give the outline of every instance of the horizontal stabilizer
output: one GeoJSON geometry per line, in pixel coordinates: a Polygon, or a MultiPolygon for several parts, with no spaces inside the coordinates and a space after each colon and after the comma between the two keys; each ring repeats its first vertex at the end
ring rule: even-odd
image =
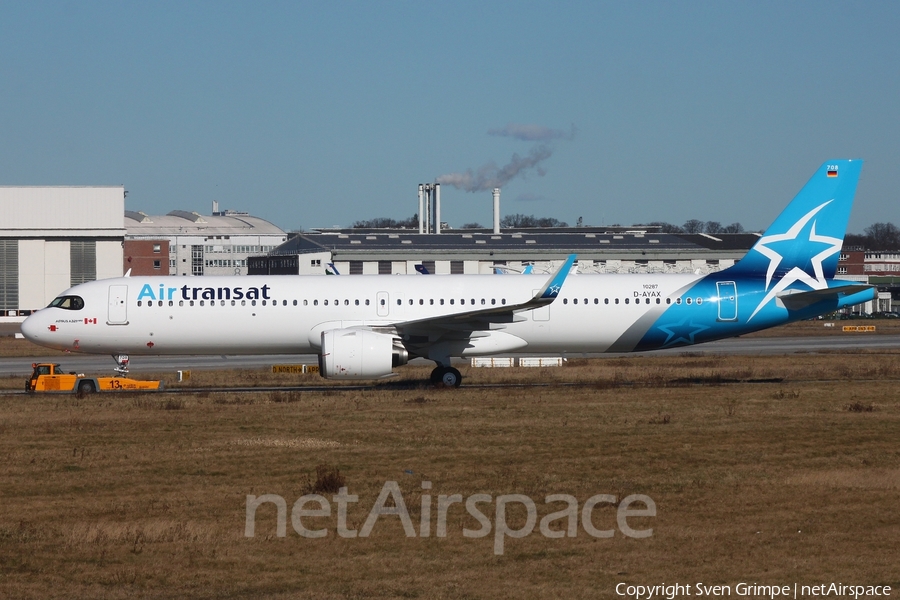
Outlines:
{"type": "Polygon", "coordinates": [[[832,300],[836,301],[850,295],[874,289],[873,286],[862,284],[857,284],[809,291],[787,292],[777,296],[778,300],[789,310],[800,310],[812,305],[823,301],[832,300]]]}

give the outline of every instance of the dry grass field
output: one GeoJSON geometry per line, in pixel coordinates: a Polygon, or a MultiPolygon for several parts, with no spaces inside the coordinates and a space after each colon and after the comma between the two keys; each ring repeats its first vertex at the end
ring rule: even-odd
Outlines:
{"type": "MultiPolygon", "coordinates": [[[[682,356],[575,360],[559,369],[463,369],[468,389],[435,390],[416,384],[430,369],[403,369],[403,378],[363,391],[95,395],[90,397],[0,395],[0,596],[12,598],[226,598],[581,598],[616,597],[615,584],[709,583],[817,584],[823,582],[900,585],[896,550],[900,542],[899,354],[867,354],[725,357],[686,354],[682,356]],[[654,530],[648,539],[628,538],[618,530],[615,506],[600,503],[592,514],[595,528],[616,530],[609,540],[588,536],[579,518],[575,537],[547,538],[536,529],[523,538],[506,538],[503,555],[494,554],[494,536],[468,538],[462,532],[481,526],[459,503],[449,507],[446,537],[436,537],[438,495],[491,495],[479,509],[495,524],[494,502],[500,495],[523,494],[535,500],[540,518],[565,506],[543,502],[548,494],[571,494],[581,507],[590,496],[645,494],[656,503],[656,517],[630,517],[630,527],[654,530]],[[286,537],[277,536],[274,504],[257,509],[255,537],[245,537],[247,495],[278,494],[285,499],[288,512],[299,497],[328,482],[317,481],[317,465],[335,467],[358,502],[349,504],[347,526],[359,531],[386,481],[397,481],[418,535],[423,493],[433,496],[428,537],[406,537],[398,516],[380,516],[369,537],[338,537],[336,502],[329,517],[304,517],[304,526],[328,529],[324,539],[301,538],[288,517],[286,537]],[[507,382],[571,384],[545,387],[473,387],[507,382]]],[[[243,371],[232,378],[288,385],[321,379],[243,371]]],[[[510,503],[506,519],[512,529],[525,525],[524,507],[510,503]]],[[[216,374],[195,373],[195,386],[216,374]]],[[[550,529],[564,532],[566,520],[556,520],[550,529]]]]}

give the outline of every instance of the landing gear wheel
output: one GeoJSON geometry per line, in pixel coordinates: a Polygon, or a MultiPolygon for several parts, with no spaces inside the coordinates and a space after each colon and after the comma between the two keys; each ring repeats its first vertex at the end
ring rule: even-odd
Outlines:
{"type": "Polygon", "coordinates": [[[460,372],[456,369],[452,367],[437,367],[432,371],[430,379],[433,384],[439,387],[454,388],[460,387],[462,378],[460,372]]]}

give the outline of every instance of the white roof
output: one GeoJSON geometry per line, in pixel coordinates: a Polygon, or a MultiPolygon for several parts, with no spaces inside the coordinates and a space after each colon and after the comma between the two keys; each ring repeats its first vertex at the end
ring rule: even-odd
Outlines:
{"type": "Polygon", "coordinates": [[[179,210],[174,210],[166,215],[152,216],[142,212],[125,211],[125,226],[127,230],[127,236],[171,235],[233,235],[286,235],[283,230],[268,221],[242,213],[234,213],[222,215],[200,215],[199,213],[179,210]]]}

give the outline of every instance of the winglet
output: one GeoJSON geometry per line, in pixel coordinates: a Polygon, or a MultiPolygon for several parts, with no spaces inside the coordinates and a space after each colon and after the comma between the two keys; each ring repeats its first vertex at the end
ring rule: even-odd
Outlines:
{"type": "Polygon", "coordinates": [[[534,297],[533,300],[547,300],[552,301],[558,295],[565,280],[569,274],[578,255],[571,254],[561,266],[556,271],[549,280],[534,297]]]}

